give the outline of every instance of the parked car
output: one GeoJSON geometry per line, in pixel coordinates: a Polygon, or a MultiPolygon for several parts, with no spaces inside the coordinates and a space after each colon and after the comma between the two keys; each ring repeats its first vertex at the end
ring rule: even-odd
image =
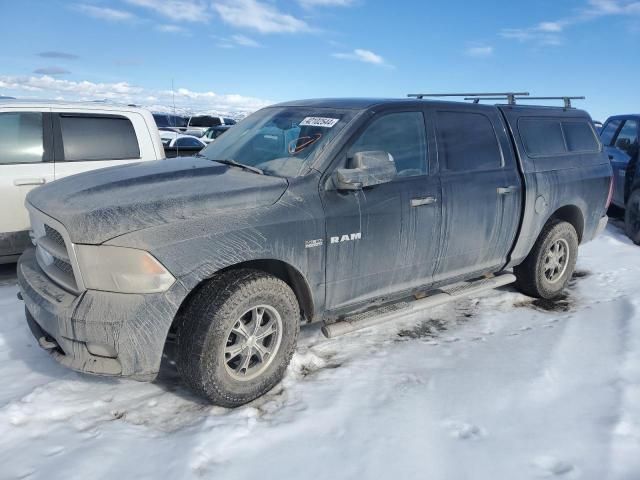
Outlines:
{"type": "Polygon", "coordinates": [[[177,366],[186,384],[213,403],[233,408],[261,396],[281,380],[294,351],[300,325],[321,320],[325,335],[332,336],[490,288],[513,283],[527,295],[550,299],[561,295],[574,270],[579,245],[590,241],[605,227],[612,170],[587,113],[573,109],[511,105],[499,106],[428,101],[343,99],[289,102],[259,110],[207,147],[199,157],[135,165],[75,176],[32,191],[27,198],[37,247],[21,256],[17,273],[30,327],[38,341],[60,363],[80,371],[150,380],[157,375],[167,338],[176,338],[177,366]]]}
{"type": "Polygon", "coordinates": [[[206,147],[206,143],[200,139],[190,135],[186,135],[168,131],[161,131],[160,134],[164,148],[166,157],[171,158],[181,156],[192,156],[196,154],[206,147]]]}
{"type": "Polygon", "coordinates": [[[29,218],[24,203],[26,194],[35,187],[69,175],[114,165],[164,158],[164,152],[151,114],[144,109],[93,103],[47,102],[38,101],[0,100],[0,199],[2,206],[0,213],[0,263],[14,262],[26,247],[31,245],[29,234],[29,218]]]}
{"type": "Polygon", "coordinates": [[[213,141],[228,130],[232,125],[221,125],[216,127],[211,127],[205,131],[203,135],[200,139],[207,144],[211,143],[213,141]]]}
{"type": "Polygon", "coordinates": [[[185,133],[198,137],[201,137],[209,128],[224,125],[235,125],[236,121],[230,118],[217,116],[203,115],[189,117],[187,128],[185,133]]]}
{"type": "Polygon", "coordinates": [[[187,129],[187,119],[182,116],[164,113],[153,113],[153,117],[158,128],[160,130],[180,132],[185,132],[187,129]]]}
{"type": "Polygon", "coordinates": [[[612,165],[614,180],[614,190],[612,204],[619,208],[625,209],[625,223],[626,233],[636,244],[640,244],[640,173],[638,169],[640,125],[640,114],[636,115],[620,115],[611,117],[605,122],[601,135],[601,139],[612,165]]]}

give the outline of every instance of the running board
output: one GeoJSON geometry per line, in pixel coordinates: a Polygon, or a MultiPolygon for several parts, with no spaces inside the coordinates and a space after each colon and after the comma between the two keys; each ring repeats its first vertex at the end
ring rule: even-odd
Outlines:
{"type": "Polygon", "coordinates": [[[326,338],[332,338],[358,330],[390,321],[429,308],[436,307],[461,298],[466,297],[516,282],[516,276],[508,272],[493,277],[472,281],[456,283],[436,290],[434,294],[418,300],[401,302],[351,316],[338,322],[324,325],[322,331],[326,338]]]}

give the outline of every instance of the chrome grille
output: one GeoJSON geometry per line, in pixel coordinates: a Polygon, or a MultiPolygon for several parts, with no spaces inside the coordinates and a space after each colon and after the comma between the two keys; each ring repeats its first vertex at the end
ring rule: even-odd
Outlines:
{"type": "Polygon", "coordinates": [[[46,217],[31,214],[31,221],[36,247],[36,258],[40,267],[51,280],[63,288],[73,293],[79,293],[78,285],[64,235],[55,227],[47,223],[46,217]]]}

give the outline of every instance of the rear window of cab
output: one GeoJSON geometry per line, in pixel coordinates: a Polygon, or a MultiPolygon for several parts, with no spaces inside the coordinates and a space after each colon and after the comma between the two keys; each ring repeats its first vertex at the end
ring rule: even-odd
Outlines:
{"type": "Polygon", "coordinates": [[[533,158],[540,157],[550,157],[570,154],[593,153],[600,153],[602,146],[589,120],[577,118],[573,119],[569,118],[565,119],[533,117],[523,117],[518,120],[518,129],[525,150],[528,156],[533,158]]]}

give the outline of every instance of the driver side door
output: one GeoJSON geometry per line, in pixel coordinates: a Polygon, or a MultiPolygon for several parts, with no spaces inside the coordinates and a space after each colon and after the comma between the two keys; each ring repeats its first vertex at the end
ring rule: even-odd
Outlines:
{"type": "Polygon", "coordinates": [[[373,186],[349,191],[338,190],[330,177],[321,192],[326,222],[326,305],[328,310],[339,310],[345,307],[383,298],[394,293],[429,284],[432,278],[440,236],[440,189],[439,178],[429,167],[429,142],[424,112],[420,111],[386,111],[375,114],[347,145],[330,170],[330,176],[339,168],[349,167],[349,162],[357,152],[382,151],[392,154],[396,167],[396,175],[391,181],[373,186]]]}

